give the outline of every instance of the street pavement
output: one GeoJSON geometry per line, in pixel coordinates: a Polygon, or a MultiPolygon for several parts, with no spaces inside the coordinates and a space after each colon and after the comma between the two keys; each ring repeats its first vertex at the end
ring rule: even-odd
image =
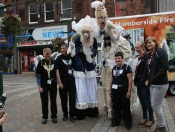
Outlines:
{"type": "MultiPolygon", "coordinates": [[[[58,123],[53,124],[51,119],[52,118],[48,118],[48,123],[44,125],[41,122],[42,115],[41,110],[41,104],[40,97],[34,75],[3,75],[3,85],[4,91],[7,95],[6,104],[3,109],[8,115],[6,122],[3,125],[3,132],[128,132],[124,126],[123,120],[118,127],[113,128],[109,127],[111,122],[107,117],[106,113],[103,112],[103,101],[104,103],[103,95],[103,91],[101,87],[98,87],[99,109],[99,116],[92,118],[87,117],[85,120],[77,120],[73,123],[68,120],[66,121],[62,121],[63,114],[62,114],[59,92],[57,97],[58,117],[58,123]]],[[[168,132],[175,132],[175,103],[174,101],[175,97],[169,95],[163,102],[163,111],[164,111],[167,124],[167,128],[168,132]]],[[[156,126],[156,122],[152,127],[153,128],[143,126],[138,124],[139,120],[142,118],[142,114],[140,104],[137,109],[132,112],[133,122],[133,126],[129,132],[146,132],[150,129],[152,129],[156,126]]],[[[50,113],[49,116],[50,117],[50,113]]]]}

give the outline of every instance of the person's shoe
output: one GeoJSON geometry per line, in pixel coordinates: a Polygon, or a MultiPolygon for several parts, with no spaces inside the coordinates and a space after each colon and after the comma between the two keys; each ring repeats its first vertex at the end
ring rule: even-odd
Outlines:
{"type": "Polygon", "coordinates": [[[112,114],[112,110],[108,110],[108,119],[112,119],[113,118],[112,114]]]}
{"type": "Polygon", "coordinates": [[[71,118],[70,116],[70,121],[73,122],[75,122],[75,118],[72,116],[71,118]]]}
{"type": "Polygon", "coordinates": [[[155,122],[156,121],[148,121],[144,123],[144,126],[147,127],[151,127],[155,122]]]}
{"type": "Polygon", "coordinates": [[[143,125],[149,120],[147,119],[143,119],[139,121],[138,125],[143,125]]]}
{"type": "Polygon", "coordinates": [[[43,118],[42,117],[42,122],[41,120],[42,124],[46,124],[47,123],[47,119],[43,118]]]}
{"type": "Polygon", "coordinates": [[[155,132],[167,132],[166,127],[158,127],[158,130],[155,132]]]}
{"type": "Polygon", "coordinates": [[[52,118],[52,122],[55,123],[57,123],[57,118],[52,118]]]}
{"type": "Polygon", "coordinates": [[[130,127],[126,127],[126,130],[130,130],[132,128],[130,127]]]}
{"type": "Polygon", "coordinates": [[[63,119],[63,121],[66,121],[68,118],[68,116],[64,116],[63,119]]]}

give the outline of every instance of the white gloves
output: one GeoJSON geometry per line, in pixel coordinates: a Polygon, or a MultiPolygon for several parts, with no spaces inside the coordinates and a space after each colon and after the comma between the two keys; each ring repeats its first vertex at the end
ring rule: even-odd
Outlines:
{"type": "Polygon", "coordinates": [[[69,47],[74,48],[75,46],[75,45],[71,40],[69,43],[69,47]]]}

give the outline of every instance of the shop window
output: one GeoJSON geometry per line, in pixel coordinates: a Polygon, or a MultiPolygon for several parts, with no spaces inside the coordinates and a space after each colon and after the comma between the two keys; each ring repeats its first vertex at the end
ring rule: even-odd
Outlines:
{"type": "Polygon", "coordinates": [[[54,3],[52,2],[48,2],[50,3],[45,3],[44,9],[45,11],[45,22],[54,21],[54,3]]]}
{"type": "Polygon", "coordinates": [[[14,60],[13,55],[9,54],[1,54],[0,57],[0,61],[2,68],[2,72],[5,73],[13,73],[14,71],[14,60]]]}
{"type": "Polygon", "coordinates": [[[72,18],[71,13],[72,15],[72,9],[71,0],[62,0],[61,8],[62,8],[63,19],[71,19],[72,18]]]}
{"type": "Polygon", "coordinates": [[[29,23],[38,23],[38,6],[36,5],[29,5],[29,23]]]}
{"type": "Polygon", "coordinates": [[[145,0],[145,14],[154,13],[155,11],[154,10],[155,4],[154,0],[145,0]]]}
{"type": "Polygon", "coordinates": [[[119,8],[120,12],[120,14],[117,13],[117,15],[126,16],[126,0],[116,0],[116,5],[117,3],[116,8],[119,8]]]}

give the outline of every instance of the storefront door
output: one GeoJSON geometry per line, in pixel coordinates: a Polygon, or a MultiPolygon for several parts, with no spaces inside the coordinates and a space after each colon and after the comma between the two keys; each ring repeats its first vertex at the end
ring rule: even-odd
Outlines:
{"type": "Polygon", "coordinates": [[[33,71],[34,56],[34,51],[25,51],[27,52],[22,52],[22,72],[29,72],[33,71]]]}

